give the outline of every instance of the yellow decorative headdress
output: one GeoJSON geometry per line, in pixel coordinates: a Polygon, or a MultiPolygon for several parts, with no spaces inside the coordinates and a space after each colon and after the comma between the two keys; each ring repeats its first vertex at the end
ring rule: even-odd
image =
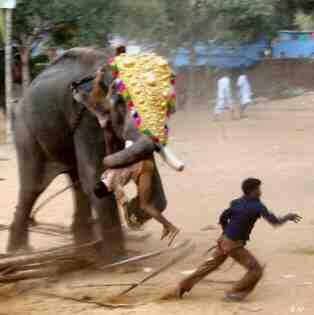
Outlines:
{"type": "Polygon", "coordinates": [[[132,55],[122,54],[109,61],[112,68],[113,74],[116,79],[118,93],[122,95],[128,106],[129,111],[134,120],[135,124],[142,133],[150,137],[156,142],[165,145],[167,142],[168,134],[167,119],[174,110],[176,97],[174,88],[175,78],[173,73],[167,61],[163,58],[155,54],[144,54],[132,55]]]}

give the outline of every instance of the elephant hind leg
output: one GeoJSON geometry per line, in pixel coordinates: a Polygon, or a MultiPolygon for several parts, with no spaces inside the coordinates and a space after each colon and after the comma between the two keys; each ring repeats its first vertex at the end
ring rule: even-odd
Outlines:
{"type": "Polygon", "coordinates": [[[34,204],[39,196],[47,187],[56,175],[47,171],[47,165],[44,153],[36,142],[28,133],[26,128],[17,130],[16,135],[16,146],[18,162],[19,176],[19,185],[18,202],[10,230],[7,250],[11,252],[23,249],[29,249],[29,244],[28,229],[30,214],[34,204]]]}
{"type": "Polygon", "coordinates": [[[39,196],[41,192],[35,186],[30,189],[24,189],[22,187],[19,193],[19,198],[18,204],[15,211],[13,223],[11,225],[8,243],[7,250],[10,252],[14,252],[18,250],[30,250],[29,243],[28,230],[29,220],[30,214],[33,206],[39,196]]]}

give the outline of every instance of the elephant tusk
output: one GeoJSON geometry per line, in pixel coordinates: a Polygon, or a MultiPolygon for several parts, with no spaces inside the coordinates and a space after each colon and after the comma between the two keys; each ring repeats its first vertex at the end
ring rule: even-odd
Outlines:
{"type": "Polygon", "coordinates": [[[175,170],[180,172],[184,170],[185,166],[183,162],[178,159],[175,155],[169,148],[164,146],[160,146],[158,152],[163,160],[164,160],[166,164],[175,170]]]}

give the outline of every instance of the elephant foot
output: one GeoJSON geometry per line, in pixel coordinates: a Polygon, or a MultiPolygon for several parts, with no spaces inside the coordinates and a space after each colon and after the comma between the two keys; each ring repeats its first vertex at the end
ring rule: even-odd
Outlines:
{"type": "Polygon", "coordinates": [[[7,252],[12,254],[19,255],[24,255],[29,254],[33,252],[34,252],[34,248],[30,245],[29,246],[28,244],[18,248],[14,247],[7,247],[7,252]]]}
{"type": "Polygon", "coordinates": [[[99,244],[97,251],[97,262],[101,264],[101,265],[114,263],[128,258],[127,253],[121,247],[117,246],[112,246],[112,243],[109,247],[107,242],[103,240],[103,242],[99,244]]]}
{"type": "Polygon", "coordinates": [[[72,232],[74,235],[74,239],[76,244],[79,245],[91,242],[95,240],[92,224],[76,224],[74,223],[71,228],[72,232]]]}
{"type": "Polygon", "coordinates": [[[98,234],[103,241],[99,244],[97,252],[98,252],[98,259],[101,264],[108,264],[127,258],[127,253],[125,249],[124,242],[123,233],[120,227],[117,227],[110,230],[102,230],[98,225],[98,234]]]}
{"type": "Polygon", "coordinates": [[[31,246],[29,245],[28,230],[24,228],[17,228],[13,225],[12,225],[10,230],[7,248],[7,252],[14,253],[24,253],[29,252],[33,250],[31,246]]]}

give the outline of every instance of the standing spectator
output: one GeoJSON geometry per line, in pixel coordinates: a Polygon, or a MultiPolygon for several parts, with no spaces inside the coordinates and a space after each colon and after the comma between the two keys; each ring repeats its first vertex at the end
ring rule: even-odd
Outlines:
{"type": "Polygon", "coordinates": [[[217,82],[217,97],[216,106],[214,110],[215,118],[217,119],[219,115],[226,111],[227,110],[231,110],[231,111],[233,115],[233,103],[231,87],[231,80],[228,72],[227,71],[223,71],[220,76],[220,77],[217,82]]]}
{"type": "Polygon", "coordinates": [[[244,113],[245,111],[252,101],[252,93],[251,86],[249,82],[248,78],[245,72],[242,72],[238,78],[237,83],[238,92],[240,104],[240,117],[242,118],[244,117],[244,113]]]}

